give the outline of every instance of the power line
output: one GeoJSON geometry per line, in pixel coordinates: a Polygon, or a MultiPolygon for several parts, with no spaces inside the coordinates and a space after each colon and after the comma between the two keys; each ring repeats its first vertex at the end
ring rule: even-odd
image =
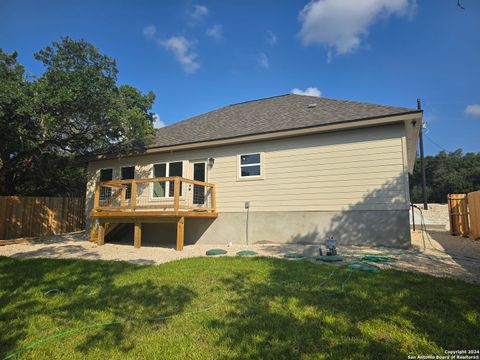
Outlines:
{"type": "Polygon", "coordinates": [[[461,99],[456,100],[437,98],[432,98],[424,100],[425,105],[443,105],[462,104],[464,105],[469,102],[461,99]]]}
{"type": "Polygon", "coordinates": [[[443,147],[437,143],[432,139],[425,133],[423,135],[433,144],[442,150],[448,153],[449,152],[451,151],[447,150],[443,147]]]}

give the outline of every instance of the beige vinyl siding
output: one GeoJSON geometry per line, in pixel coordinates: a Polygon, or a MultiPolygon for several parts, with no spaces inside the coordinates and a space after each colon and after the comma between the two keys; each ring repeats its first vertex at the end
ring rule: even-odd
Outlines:
{"type": "Polygon", "coordinates": [[[404,146],[405,137],[403,124],[393,125],[327,133],[285,139],[233,145],[163,154],[153,154],[122,159],[97,161],[89,164],[91,179],[89,186],[89,197],[92,197],[93,185],[98,178],[99,169],[106,167],[114,167],[114,178],[118,178],[122,164],[136,164],[136,177],[151,177],[152,163],[185,160],[184,177],[191,177],[190,160],[205,159],[211,157],[216,158],[213,167],[208,169],[207,180],[217,185],[217,204],[219,212],[234,212],[245,211],[244,206],[245,201],[251,201],[251,211],[336,211],[352,209],[359,210],[385,210],[408,209],[408,195],[404,146]],[[264,179],[247,180],[238,180],[238,155],[261,152],[264,156],[264,179]]]}

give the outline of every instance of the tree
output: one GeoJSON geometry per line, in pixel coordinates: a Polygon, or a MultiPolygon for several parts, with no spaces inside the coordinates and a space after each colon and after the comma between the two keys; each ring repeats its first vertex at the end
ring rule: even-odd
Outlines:
{"type": "MultiPolygon", "coordinates": [[[[427,194],[429,202],[446,203],[448,194],[455,193],[465,193],[480,190],[480,153],[469,153],[463,154],[462,149],[457,150],[449,153],[442,151],[434,156],[426,156],[425,161],[427,188],[427,194]]],[[[412,202],[422,202],[421,179],[419,160],[417,159],[414,170],[414,172],[410,178],[410,193],[412,202]]]]}
{"type": "Polygon", "coordinates": [[[17,53],[7,54],[0,48],[0,132],[1,136],[0,145],[0,193],[7,194],[14,192],[14,184],[21,179],[22,169],[26,168],[31,165],[23,158],[22,154],[32,152],[36,147],[37,138],[40,134],[38,124],[31,115],[32,113],[32,87],[25,75],[25,68],[17,62],[17,53]]]}
{"type": "Polygon", "coordinates": [[[133,143],[145,142],[153,131],[153,115],[149,112],[155,97],[153,93],[143,95],[137,90],[130,86],[117,87],[116,83],[118,71],[114,59],[102,54],[93,45],[82,40],[76,41],[66,37],[60,42],[56,42],[35,54],[35,58],[43,62],[47,69],[34,85],[36,93],[35,112],[42,126],[43,139],[40,147],[56,151],[80,154],[88,153],[94,150],[120,144],[129,145],[133,143]]]}
{"type": "Polygon", "coordinates": [[[119,95],[117,99],[115,109],[117,113],[111,115],[118,118],[122,124],[120,136],[122,148],[133,148],[140,147],[150,140],[153,133],[153,123],[154,121],[153,114],[149,112],[155,98],[155,94],[151,91],[144,95],[135,88],[129,85],[123,85],[119,87],[119,95]]]}
{"type": "Polygon", "coordinates": [[[2,194],[35,194],[50,195],[83,194],[86,180],[85,170],[75,162],[75,157],[102,149],[107,150],[113,148],[127,151],[144,146],[153,133],[153,115],[150,110],[156,96],[151,92],[144,94],[129,85],[117,86],[117,67],[114,59],[101,53],[91,43],[66,37],[34,54],[35,58],[43,63],[47,70],[37,79],[29,83],[24,75],[24,68],[16,62],[16,54],[4,55],[0,59],[2,82],[0,94],[7,93],[0,99],[2,124],[10,124],[11,136],[2,156],[2,162],[9,161],[9,167],[2,167],[5,174],[0,178],[2,194]],[[18,146],[25,139],[24,128],[28,130],[28,140],[25,145],[18,146]],[[4,79],[9,79],[10,88],[2,83],[4,79]]]}

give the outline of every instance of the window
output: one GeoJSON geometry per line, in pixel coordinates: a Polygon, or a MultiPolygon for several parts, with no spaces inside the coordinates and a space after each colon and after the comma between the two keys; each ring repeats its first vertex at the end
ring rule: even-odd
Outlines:
{"type": "Polygon", "coordinates": [[[109,181],[111,181],[113,178],[113,169],[101,169],[100,172],[100,182],[109,181]]]}
{"type": "MultiPolygon", "coordinates": [[[[100,172],[100,182],[109,181],[113,180],[113,169],[109,168],[111,169],[101,169],[100,172]]],[[[100,186],[100,200],[106,200],[110,199],[112,190],[110,187],[106,187],[102,186],[101,188],[100,186]]]]}
{"type": "Polygon", "coordinates": [[[263,176],[262,169],[262,157],[260,153],[256,153],[252,154],[245,154],[239,156],[239,178],[259,178],[263,176]]]}
{"type": "MultiPolygon", "coordinates": [[[[133,166],[129,166],[127,167],[122,167],[121,170],[121,179],[123,180],[134,179],[135,177],[135,167],[133,166]]],[[[127,184],[126,195],[126,199],[131,199],[131,184],[127,184]]]]}
{"type": "MultiPolygon", "coordinates": [[[[161,163],[153,165],[153,177],[166,177],[183,176],[183,162],[171,162],[169,163],[161,163]]],[[[153,183],[153,197],[156,198],[167,197],[165,196],[174,197],[174,181],[167,182],[157,182],[153,183]]],[[[180,195],[182,195],[182,184],[180,184],[180,195]]]]}
{"type": "MultiPolygon", "coordinates": [[[[182,177],[183,171],[183,163],[181,162],[172,162],[174,163],[169,163],[169,177],[178,176],[182,177]]],[[[172,180],[170,183],[169,196],[172,197],[174,196],[174,183],[172,180]]],[[[182,194],[182,185],[180,182],[180,197],[182,194]]]]}
{"type": "MultiPolygon", "coordinates": [[[[165,197],[166,193],[166,182],[154,182],[153,185],[153,197],[165,197]]],[[[166,168],[167,164],[163,163],[161,164],[154,164],[153,169],[153,176],[154,178],[161,177],[166,177],[166,168]]]]}

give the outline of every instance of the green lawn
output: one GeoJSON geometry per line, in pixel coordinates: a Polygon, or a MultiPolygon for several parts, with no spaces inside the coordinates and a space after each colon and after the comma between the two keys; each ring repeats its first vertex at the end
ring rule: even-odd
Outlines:
{"type": "Polygon", "coordinates": [[[395,271],[384,271],[374,274],[306,262],[259,258],[221,258],[188,259],[158,266],[140,266],[120,262],[0,258],[0,359],[43,338],[67,331],[71,332],[44,342],[20,354],[18,358],[53,359],[113,359],[122,358],[211,359],[270,358],[373,359],[396,358],[404,360],[410,354],[428,355],[443,354],[444,349],[480,349],[480,287],[458,281],[395,271]],[[64,291],[50,297],[43,294],[51,288],[60,288],[64,291]],[[92,323],[92,327],[76,330],[92,323]],[[96,324],[116,322],[106,326],[96,324]]]}

